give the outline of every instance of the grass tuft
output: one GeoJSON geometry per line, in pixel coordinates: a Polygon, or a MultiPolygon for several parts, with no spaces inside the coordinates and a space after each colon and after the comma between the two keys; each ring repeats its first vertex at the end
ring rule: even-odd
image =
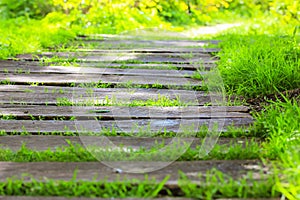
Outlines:
{"type": "Polygon", "coordinates": [[[247,97],[255,97],[259,95],[266,95],[276,93],[277,91],[283,91],[298,88],[300,87],[300,48],[294,37],[266,36],[268,35],[249,35],[245,36],[232,34],[225,37],[225,39],[221,44],[222,51],[219,54],[220,58],[219,67],[225,85],[228,92],[247,97]]]}

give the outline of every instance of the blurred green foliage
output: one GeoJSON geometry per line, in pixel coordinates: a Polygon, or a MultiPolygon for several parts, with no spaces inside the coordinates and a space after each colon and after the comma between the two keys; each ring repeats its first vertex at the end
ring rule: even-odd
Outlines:
{"type": "MultiPolygon", "coordinates": [[[[182,30],[185,26],[210,25],[215,23],[243,21],[251,18],[251,22],[263,18],[264,22],[263,27],[270,27],[271,33],[275,30],[281,34],[289,33],[296,29],[300,23],[299,15],[300,5],[299,1],[289,0],[178,0],[0,0],[0,58],[5,58],[21,53],[37,51],[41,48],[48,46],[53,46],[65,42],[64,38],[73,38],[78,34],[110,33],[112,34],[142,28],[153,28],[182,30]]],[[[261,32],[267,30],[256,23],[255,26],[251,26],[246,32],[261,32]]]]}
{"type": "Polygon", "coordinates": [[[53,10],[53,9],[51,1],[43,0],[0,0],[0,9],[1,17],[6,19],[11,18],[16,18],[21,16],[25,16],[31,18],[42,18],[44,17],[53,10]]]}
{"type": "Polygon", "coordinates": [[[283,23],[299,23],[300,9],[300,2],[292,0],[194,0],[0,0],[0,5],[1,17],[6,19],[23,16],[31,18],[36,18],[40,19],[46,16],[52,21],[56,18],[61,19],[65,17],[68,19],[69,25],[77,25],[89,29],[97,29],[103,31],[118,32],[130,28],[162,25],[199,25],[208,24],[221,19],[228,20],[234,16],[245,17],[257,17],[263,14],[269,14],[283,23]]]}

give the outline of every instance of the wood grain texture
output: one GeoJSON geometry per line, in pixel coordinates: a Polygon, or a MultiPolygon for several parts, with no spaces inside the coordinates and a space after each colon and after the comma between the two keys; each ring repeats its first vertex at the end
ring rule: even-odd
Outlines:
{"type": "Polygon", "coordinates": [[[157,57],[155,56],[163,57],[184,58],[188,57],[192,58],[193,57],[210,58],[214,56],[210,55],[212,54],[194,51],[187,52],[189,51],[183,52],[174,52],[170,49],[171,50],[167,50],[158,52],[136,52],[116,51],[118,52],[110,51],[112,52],[106,51],[90,51],[86,52],[82,51],[76,51],[56,52],[43,52],[37,55],[41,56],[54,57],[52,56],[65,57],[74,57],[83,58],[87,56],[99,57],[104,56],[125,57],[123,56],[144,57],[157,57]]]}
{"type": "Polygon", "coordinates": [[[21,103],[26,105],[30,104],[41,105],[56,105],[58,99],[64,98],[71,102],[75,102],[79,103],[94,100],[99,103],[104,102],[108,99],[114,99],[114,101],[122,103],[129,103],[133,101],[143,101],[152,100],[154,101],[163,98],[167,98],[170,100],[177,100],[188,105],[203,105],[208,103],[212,103],[212,105],[219,105],[219,103],[214,103],[214,100],[226,101],[220,94],[210,93],[199,91],[180,90],[170,89],[160,89],[150,88],[146,89],[142,88],[96,88],[88,87],[84,88],[76,87],[43,86],[17,85],[0,85],[0,104],[19,104],[21,103]]]}
{"type": "Polygon", "coordinates": [[[139,85],[151,85],[160,84],[167,87],[175,87],[188,88],[194,86],[201,86],[202,82],[201,81],[189,78],[177,77],[153,76],[149,76],[145,75],[141,76],[119,75],[113,75],[81,74],[13,74],[10,73],[6,74],[0,74],[0,81],[8,81],[15,84],[27,84],[40,83],[41,85],[64,86],[71,84],[90,83],[118,84],[139,85]]]}
{"type": "Polygon", "coordinates": [[[148,46],[153,47],[160,47],[166,49],[170,49],[174,47],[196,47],[200,48],[208,45],[209,44],[217,44],[220,42],[217,40],[166,40],[130,40],[126,39],[126,40],[122,39],[118,39],[114,38],[113,40],[111,39],[92,39],[88,38],[90,39],[84,39],[82,40],[84,44],[93,44],[93,46],[99,45],[98,46],[98,48],[103,46],[106,47],[112,47],[116,48],[125,47],[129,47],[134,48],[135,46],[138,47],[144,47],[148,46]]]}
{"type": "MultiPolygon", "coordinates": [[[[36,151],[42,151],[50,149],[54,151],[59,147],[65,147],[69,146],[68,141],[75,145],[77,144],[82,145],[91,144],[89,145],[97,144],[97,140],[105,136],[98,136],[100,137],[92,136],[55,136],[51,135],[47,136],[39,135],[31,135],[23,136],[13,135],[11,136],[0,136],[0,148],[6,149],[10,149],[14,151],[18,151],[25,143],[27,148],[32,149],[36,151]]],[[[124,148],[128,148],[137,149],[142,148],[149,149],[154,146],[161,144],[167,145],[172,142],[173,138],[165,137],[140,137],[108,136],[107,139],[113,143],[113,145],[124,148]]],[[[224,145],[228,146],[239,145],[244,145],[248,142],[254,141],[260,143],[260,139],[250,138],[229,138],[219,137],[217,141],[217,145],[224,145]]],[[[182,142],[183,141],[189,144],[190,148],[196,148],[196,146],[201,145],[203,141],[203,138],[182,138],[182,142]]],[[[177,140],[181,140],[178,137],[177,140]]]]}
{"type": "Polygon", "coordinates": [[[91,117],[101,117],[102,120],[115,119],[188,119],[197,119],[228,118],[252,118],[248,112],[248,108],[243,106],[224,107],[218,106],[206,106],[170,107],[151,106],[143,107],[110,106],[102,107],[104,106],[44,106],[28,105],[24,106],[16,105],[0,105],[0,115],[12,115],[19,119],[29,119],[32,117],[36,117],[40,116],[47,119],[58,117],[91,117]]]}
{"type": "Polygon", "coordinates": [[[226,133],[228,126],[243,127],[247,127],[253,123],[253,119],[249,118],[237,118],[215,119],[142,119],[120,120],[111,120],[99,121],[92,119],[88,120],[66,121],[68,120],[63,121],[59,119],[55,120],[0,120],[0,124],[1,130],[3,130],[7,133],[18,133],[27,132],[31,134],[48,133],[54,132],[61,133],[69,133],[71,132],[84,134],[85,132],[100,133],[104,130],[113,130],[117,133],[133,133],[141,135],[155,135],[158,133],[170,132],[179,133],[186,133],[187,131],[196,132],[200,131],[202,126],[206,125],[211,128],[216,124],[218,124],[218,130],[226,133]]]}
{"type": "MultiPolygon", "coordinates": [[[[17,66],[12,66],[8,67],[0,66],[0,72],[5,73],[9,73],[30,74],[34,73],[43,74],[41,73],[48,74],[83,74],[106,75],[129,75],[134,76],[132,75],[139,76],[159,76],[174,77],[185,78],[190,77],[196,72],[191,70],[171,70],[149,69],[128,69],[106,68],[87,67],[57,66],[31,66],[23,65],[19,66],[15,65],[17,66]]],[[[201,74],[205,74],[205,72],[200,72],[201,74]]]]}
{"type": "MultiPolygon", "coordinates": [[[[124,68],[145,69],[165,69],[169,70],[171,67],[180,70],[210,70],[210,69],[215,67],[216,65],[215,63],[207,62],[203,61],[203,62],[198,64],[194,63],[186,64],[180,64],[172,63],[174,64],[160,63],[121,63],[112,63],[90,62],[81,62],[79,63],[81,68],[91,67],[104,68],[120,68],[120,67],[124,68]]],[[[38,67],[42,68],[46,66],[53,65],[58,65],[58,64],[54,62],[46,63],[35,61],[26,61],[18,60],[20,61],[12,60],[1,60],[0,63],[1,70],[4,72],[8,72],[10,67],[20,68],[24,69],[24,72],[28,72],[27,68],[34,67],[38,67]]],[[[73,64],[76,65],[76,63],[73,64]]]]}
{"type": "Polygon", "coordinates": [[[207,54],[219,52],[221,50],[218,48],[207,48],[191,47],[187,48],[181,47],[175,47],[170,49],[162,48],[157,48],[151,47],[147,48],[143,48],[119,49],[102,49],[90,48],[92,49],[86,48],[80,48],[80,47],[75,50],[78,52],[89,52],[108,53],[158,53],[156,54],[165,53],[209,53],[207,54]]]}
{"type": "Polygon", "coordinates": [[[17,178],[21,178],[23,174],[30,174],[30,176],[23,181],[30,181],[32,177],[41,181],[45,180],[45,178],[57,180],[70,180],[73,178],[75,170],[77,171],[76,179],[89,181],[96,180],[105,180],[106,182],[110,182],[118,180],[130,180],[134,179],[141,180],[145,180],[145,175],[144,171],[149,171],[147,173],[149,180],[154,179],[159,183],[168,175],[171,175],[166,184],[169,187],[178,187],[178,180],[179,176],[178,171],[185,173],[190,180],[201,185],[206,172],[214,168],[234,178],[238,178],[251,171],[254,178],[261,179],[261,172],[267,168],[259,160],[235,160],[223,161],[214,160],[212,161],[201,161],[179,162],[168,163],[162,162],[105,162],[105,166],[102,162],[33,162],[29,163],[5,162],[0,162],[0,181],[4,181],[8,178],[12,177],[17,178]],[[116,169],[115,166],[120,166],[121,169],[129,169],[136,170],[136,172],[140,171],[142,173],[127,173],[123,170],[123,173],[116,173],[116,169]],[[159,170],[151,171],[155,165],[163,167],[159,170]],[[254,168],[255,165],[256,170],[248,168],[254,168]],[[203,175],[199,177],[200,174],[204,174],[203,175]]]}
{"type": "MultiPolygon", "coordinates": [[[[195,63],[203,63],[201,62],[209,63],[213,63],[217,61],[217,59],[216,58],[208,57],[196,57],[192,58],[188,57],[181,56],[183,57],[173,57],[157,55],[152,56],[140,55],[139,54],[135,55],[129,55],[121,55],[117,56],[111,55],[112,56],[107,55],[101,56],[94,55],[78,56],[62,56],[58,58],[63,59],[68,59],[72,61],[91,62],[113,62],[132,63],[140,62],[149,63],[153,62],[158,63],[175,63],[180,64],[195,63]]],[[[56,57],[53,53],[53,55],[36,55],[34,56],[30,54],[23,54],[21,55],[16,56],[17,59],[27,61],[37,61],[42,60],[44,56],[45,57],[49,58],[56,57]]]]}

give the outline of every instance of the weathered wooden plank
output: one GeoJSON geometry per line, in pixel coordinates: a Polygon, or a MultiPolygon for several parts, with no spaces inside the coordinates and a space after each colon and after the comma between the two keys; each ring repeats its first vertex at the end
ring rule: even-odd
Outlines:
{"type": "Polygon", "coordinates": [[[178,107],[162,107],[158,106],[138,107],[114,106],[107,107],[91,106],[54,106],[32,106],[28,105],[24,106],[8,105],[2,105],[0,108],[0,116],[5,115],[12,115],[18,119],[28,119],[40,117],[46,119],[51,119],[61,117],[74,117],[83,119],[84,118],[101,117],[101,120],[124,119],[197,119],[227,118],[251,118],[251,114],[247,113],[248,109],[247,107],[223,107],[219,106],[207,107],[198,106],[178,107]]]}
{"type": "MultiPolygon", "coordinates": [[[[153,64],[141,63],[137,64],[133,63],[126,63],[122,64],[114,63],[109,63],[89,62],[91,63],[85,62],[80,62],[80,67],[87,67],[108,68],[125,68],[146,69],[166,69],[191,70],[209,70],[217,65],[214,63],[207,62],[203,62],[198,64],[194,63],[188,64],[165,64],[163,63],[159,64],[151,63],[153,64]]],[[[38,67],[42,67],[42,65],[56,65],[53,63],[42,63],[35,61],[27,61],[5,60],[1,60],[0,63],[1,68],[3,68],[3,72],[4,72],[10,69],[7,68],[14,67],[21,67],[28,68],[32,66],[38,67]]],[[[25,70],[25,73],[29,71],[25,70]]]]}
{"type": "Polygon", "coordinates": [[[70,87],[50,86],[46,86],[18,85],[0,85],[0,90],[1,92],[24,93],[39,93],[43,94],[47,93],[54,94],[58,93],[69,94],[86,94],[86,93],[90,94],[90,90],[92,90],[92,94],[114,93],[117,94],[124,92],[128,94],[129,93],[135,94],[138,93],[142,93],[143,95],[152,94],[157,94],[166,96],[169,95],[184,95],[189,96],[193,95],[206,96],[208,95],[208,93],[204,91],[194,91],[184,90],[168,89],[146,88],[148,89],[142,88],[99,88],[87,87],[90,85],[86,85],[86,87],[70,87]]]}
{"type": "MultiPolygon", "coordinates": [[[[132,63],[140,62],[149,63],[153,62],[168,63],[178,63],[182,64],[193,63],[203,63],[201,62],[210,63],[214,63],[218,60],[216,58],[204,57],[189,58],[189,57],[183,58],[185,57],[167,57],[158,55],[154,56],[135,55],[105,56],[89,55],[85,55],[87,56],[65,57],[58,57],[61,59],[71,59],[75,61],[88,62],[113,62],[132,63]]],[[[23,55],[17,55],[16,58],[27,61],[37,61],[42,60],[44,56],[45,57],[50,58],[55,56],[51,56],[26,54],[21,54],[23,55]]]]}
{"type": "MultiPolygon", "coordinates": [[[[147,96],[142,96],[142,94],[133,94],[129,96],[130,93],[123,92],[119,94],[110,92],[107,92],[91,98],[88,94],[70,94],[58,93],[59,89],[58,92],[53,94],[49,93],[44,93],[46,94],[41,93],[23,92],[13,94],[12,92],[7,93],[5,92],[0,92],[0,104],[10,104],[33,105],[48,105],[46,106],[55,105],[61,105],[61,103],[66,102],[74,104],[89,105],[107,105],[116,103],[121,104],[129,104],[133,101],[146,101],[148,97],[154,99],[152,100],[158,99],[158,95],[152,94],[144,94],[147,96]]],[[[191,105],[203,105],[210,102],[210,98],[203,96],[199,102],[194,101],[190,102],[186,101],[182,101],[190,104],[191,105]]],[[[170,100],[177,98],[173,95],[170,100]]]]}
{"type": "Polygon", "coordinates": [[[173,48],[169,49],[163,48],[141,48],[121,49],[103,49],[90,48],[92,49],[86,48],[82,48],[78,47],[80,48],[76,48],[76,51],[81,52],[90,52],[109,53],[158,53],[156,54],[163,53],[215,53],[220,51],[220,49],[218,48],[198,48],[200,47],[192,48],[193,47],[187,48],[173,48]]]}
{"type": "Polygon", "coordinates": [[[133,114],[135,113],[139,116],[143,115],[147,116],[152,113],[164,116],[166,114],[173,115],[192,116],[190,117],[196,116],[201,113],[212,113],[229,112],[227,113],[236,112],[245,113],[248,115],[250,108],[246,106],[177,106],[171,107],[153,106],[143,107],[145,106],[139,107],[140,106],[135,107],[113,106],[79,106],[75,107],[65,106],[42,106],[28,105],[24,106],[20,105],[0,105],[0,111],[4,114],[8,113],[17,114],[28,113],[35,114],[49,113],[58,114],[66,112],[66,113],[73,109],[74,109],[74,113],[78,112],[79,113],[88,113],[93,112],[97,113],[97,110],[108,110],[109,112],[102,114],[106,114],[112,112],[109,114],[116,113],[124,113],[128,111],[133,114]]]}
{"type": "Polygon", "coordinates": [[[179,47],[203,47],[208,45],[209,44],[217,44],[221,41],[215,40],[128,40],[118,39],[113,39],[101,40],[97,39],[87,39],[81,40],[86,44],[90,44],[92,43],[94,45],[98,44],[100,46],[107,46],[105,47],[111,46],[116,48],[120,46],[126,46],[124,45],[130,46],[134,48],[134,46],[140,46],[144,47],[148,46],[153,47],[162,47],[166,48],[179,47]]]}
{"type": "Polygon", "coordinates": [[[43,85],[63,86],[75,83],[75,84],[86,83],[93,83],[91,82],[97,83],[101,82],[102,83],[118,84],[141,85],[152,85],[161,84],[167,87],[182,87],[201,86],[202,82],[201,81],[189,78],[170,77],[156,76],[151,76],[143,75],[145,76],[115,75],[107,75],[85,74],[0,74],[0,81],[9,81],[16,84],[26,84],[39,83],[43,85]]]}
{"type": "Polygon", "coordinates": [[[65,57],[69,58],[73,57],[80,58],[85,58],[90,56],[95,57],[112,56],[118,58],[122,58],[126,56],[133,57],[145,57],[143,58],[150,57],[156,57],[179,58],[194,58],[194,57],[206,59],[213,57],[211,54],[199,52],[173,52],[170,48],[169,50],[165,50],[158,53],[146,52],[148,53],[136,52],[127,52],[123,53],[120,51],[117,53],[113,52],[109,52],[107,53],[104,51],[77,51],[57,52],[43,52],[37,55],[40,57],[46,56],[47,57],[55,57],[53,56],[61,57],[65,57]]]}
{"type": "Polygon", "coordinates": [[[104,130],[109,130],[114,131],[117,133],[137,133],[147,135],[154,135],[157,133],[171,132],[178,133],[184,133],[188,131],[197,132],[201,130],[201,126],[207,125],[211,128],[216,124],[220,126],[217,128],[221,131],[226,132],[228,127],[233,125],[236,127],[247,127],[253,123],[253,119],[249,118],[236,118],[214,119],[142,119],[120,120],[107,120],[103,121],[97,120],[64,121],[60,120],[12,120],[0,120],[0,124],[1,130],[7,133],[18,133],[27,132],[33,134],[56,132],[61,133],[73,132],[76,133],[84,133],[89,132],[96,133],[100,133],[104,130]]]}
{"type": "Polygon", "coordinates": [[[179,64],[174,63],[166,64],[162,63],[158,64],[154,63],[138,63],[140,64],[128,63],[121,64],[115,63],[109,63],[105,64],[98,62],[83,62],[79,64],[82,67],[97,67],[101,68],[105,67],[116,68],[121,68],[148,69],[169,69],[188,70],[199,70],[203,71],[206,70],[210,70],[215,67],[216,67],[216,63],[206,62],[199,63],[179,64]]]}
{"type": "Polygon", "coordinates": [[[68,87],[42,86],[18,85],[0,85],[0,103],[5,104],[17,103],[46,105],[56,105],[59,98],[67,99],[70,102],[75,102],[79,103],[94,100],[98,102],[98,103],[107,101],[107,99],[112,99],[116,102],[123,103],[129,103],[136,100],[139,101],[156,100],[163,97],[169,98],[171,100],[178,99],[182,102],[191,105],[203,105],[212,102],[212,98],[221,99],[215,94],[211,94],[206,92],[198,91],[179,90],[167,89],[157,89],[151,88],[147,89],[141,88],[90,88],[68,87]]]}
{"type": "MultiPolygon", "coordinates": [[[[149,30],[143,29],[144,30],[139,29],[119,34],[98,34],[78,35],[75,40],[75,41],[86,40],[108,40],[106,41],[113,40],[142,40],[154,40],[173,41],[171,40],[179,41],[183,40],[183,41],[187,40],[188,41],[194,41],[185,35],[180,33],[181,32],[167,32],[159,30],[155,28],[153,29],[147,29],[149,30]],[[155,35],[158,31],[160,34],[155,35]]],[[[204,42],[208,40],[197,40],[199,41],[203,41],[204,42]]]]}
{"type": "MultiPolygon", "coordinates": [[[[188,37],[183,33],[178,32],[164,31],[153,28],[154,29],[141,30],[139,29],[122,34],[98,34],[78,35],[76,39],[77,40],[104,40],[108,41],[112,40],[116,41],[121,40],[134,40],[141,41],[139,40],[146,41],[177,41],[200,41],[204,43],[208,43],[217,44],[222,41],[220,40],[195,40],[191,39],[188,37]],[[154,35],[158,32],[159,30],[159,35],[154,35]]],[[[209,28],[211,27],[206,27],[209,28]]]]}
{"type": "Polygon", "coordinates": [[[34,61],[30,62],[26,61],[18,61],[14,59],[9,59],[5,60],[0,60],[0,67],[2,68],[17,67],[21,66],[23,67],[27,66],[25,67],[36,66],[41,66],[41,63],[39,62],[34,61]]]}
{"type": "MultiPolygon", "coordinates": [[[[214,168],[227,174],[234,178],[238,178],[251,171],[258,180],[262,178],[261,171],[268,169],[259,160],[243,160],[219,161],[215,160],[213,161],[201,161],[179,162],[175,162],[171,163],[167,162],[105,162],[106,165],[100,162],[33,162],[29,163],[11,162],[0,162],[0,181],[4,181],[8,178],[12,177],[17,178],[21,178],[23,173],[30,174],[32,178],[42,181],[46,178],[56,180],[69,180],[74,179],[74,173],[76,169],[76,180],[105,180],[106,182],[110,182],[118,180],[129,180],[133,179],[140,180],[145,180],[145,174],[141,172],[149,172],[147,173],[149,180],[155,179],[159,184],[168,174],[170,177],[166,183],[166,186],[171,187],[178,187],[178,183],[179,175],[178,171],[182,171],[191,181],[195,181],[195,183],[202,184],[201,178],[205,178],[206,172],[214,168]],[[140,172],[142,173],[127,173],[123,170],[123,173],[117,173],[113,166],[120,166],[121,169],[129,170],[133,172],[140,172]],[[258,170],[249,170],[249,166],[255,166],[258,170]]],[[[23,181],[31,181],[30,176],[23,181]]]]}
{"type": "MultiPolygon", "coordinates": [[[[6,149],[10,149],[14,151],[19,150],[25,143],[27,148],[32,149],[37,151],[41,151],[50,149],[54,151],[59,147],[63,147],[69,146],[69,142],[75,145],[78,144],[83,146],[87,144],[91,145],[95,144],[99,145],[98,140],[99,142],[100,137],[90,136],[55,136],[51,135],[47,136],[40,135],[30,136],[23,136],[14,135],[10,136],[0,136],[0,148],[6,149]]],[[[154,146],[161,144],[168,145],[175,138],[151,137],[126,137],[117,136],[113,137],[105,137],[110,141],[116,146],[124,148],[125,150],[130,148],[134,150],[142,148],[149,149],[154,146]]],[[[219,137],[217,143],[219,145],[226,145],[230,146],[238,144],[244,144],[252,140],[259,143],[260,141],[259,139],[249,138],[229,138],[219,137]]],[[[190,145],[190,148],[196,148],[196,146],[201,145],[204,139],[198,138],[182,138],[182,140],[190,145]]],[[[180,140],[180,138],[176,138],[176,140],[180,140]]]]}
{"type": "MultiPolygon", "coordinates": [[[[43,66],[45,67],[37,66],[28,66],[14,66],[6,67],[0,66],[0,73],[7,73],[26,74],[39,73],[39,74],[43,73],[50,74],[86,74],[109,75],[120,75],[153,76],[179,77],[184,78],[190,77],[196,72],[192,70],[176,70],[146,69],[124,69],[108,68],[86,67],[79,67],[81,66],[76,67],[68,66],[69,67],[63,66],[43,66]]],[[[199,72],[197,73],[204,74],[208,72],[199,72]]]]}

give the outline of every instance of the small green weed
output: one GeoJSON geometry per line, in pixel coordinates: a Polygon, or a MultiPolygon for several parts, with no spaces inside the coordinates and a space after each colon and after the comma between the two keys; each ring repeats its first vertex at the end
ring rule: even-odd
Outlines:
{"type": "Polygon", "coordinates": [[[145,100],[133,100],[129,102],[125,102],[119,101],[115,98],[114,97],[110,98],[107,95],[104,100],[91,99],[93,98],[86,100],[82,101],[74,102],[69,99],[65,97],[58,97],[56,100],[56,105],[61,106],[127,106],[131,107],[142,106],[160,106],[164,107],[181,106],[187,106],[191,103],[185,102],[183,102],[178,96],[174,99],[169,99],[171,98],[162,95],[158,95],[158,97],[156,98],[145,100]]]}

